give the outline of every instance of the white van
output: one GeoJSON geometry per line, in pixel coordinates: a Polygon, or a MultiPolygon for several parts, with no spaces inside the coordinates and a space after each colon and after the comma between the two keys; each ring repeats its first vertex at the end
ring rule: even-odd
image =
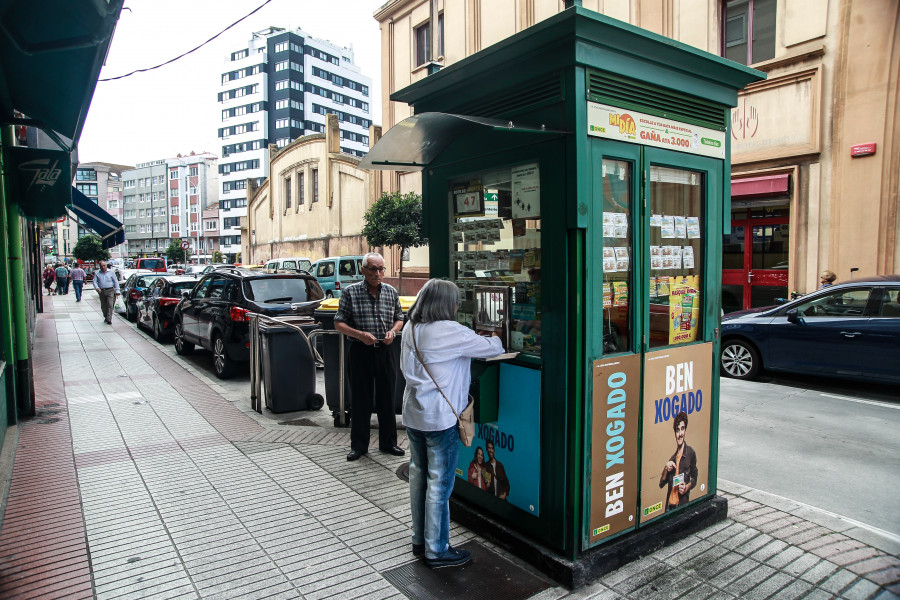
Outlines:
{"type": "Polygon", "coordinates": [[[274,273],[283,272],[295,272],[299,270],[310,272],[312,262],[310,258],[306,257],[290,257],[288,258],[271,259],[265,263],[264,268],[268,272],[274,273]]]}

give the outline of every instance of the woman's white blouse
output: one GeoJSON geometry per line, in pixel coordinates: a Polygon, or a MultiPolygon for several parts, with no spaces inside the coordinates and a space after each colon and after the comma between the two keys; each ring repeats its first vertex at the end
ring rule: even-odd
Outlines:
{"type": "MultiPolygon", "coordinates": [[[[471,378],[470,358],[487,358],[501,354],[505,351],[499,338],[480,336],[467,327],[454,321],[438,321],[431,323],[415,325],[416,342],[423,359],[441,388],[459,413],[466,408],[471,378]]],[[[406,322],[401,339],[400,369],[406,380],[403,403],[402,423],[407,427],[422,431],[442,431],[456,425],[457,418],[416,356],[412,338],[412,322],[406,322]]]]}

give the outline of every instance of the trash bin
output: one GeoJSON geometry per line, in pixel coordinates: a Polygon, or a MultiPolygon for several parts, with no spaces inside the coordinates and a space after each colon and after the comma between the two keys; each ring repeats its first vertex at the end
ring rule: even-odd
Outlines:
{"type": "MultiPolygon", "coordinates": [[[[322,354],[325,365],[325,378],[326,398],[329,409],[333,412],[335,426],[339,425],[340,404],[339,395],[339,365],[340,355],[338,335],[325,335],[323,342],[324,346],[322,354]]],[[[396,374],[394,400],[395,414],[401,414],[404,389],[406,384],[405,379],[399,369],[400,352],[402,337],[402,333],[397,335],[391,346],[391,350],[395,356],[398,367],[396,374]]],[[[314,313],[314,317],[324,330],[334,330],[334,316],[337,311],[339,303],[339,298],[325,299],[314,313]]],[[[350,390],[349,373],[345,368],[344,379],[344,394],[345,426],[349,426],[350,406],[350,390]]],[[[400,303],[404,318],[414,302],[416,297],[401,296],[400,303]]],[[[345,352],[344,361],[350,344],[348,339],[345,343],[345,352]]]]}
{"type": "Polygon", "coordinates": [[[266,406],[272,413],[280,413],[305,410],[320,410],[324,404],[324,398],[316,392],[316,381],[315,360],[304,337],[319,326],[307,319],[285,321],[302,327],[303,334],[290,327],[260,322],[259,327],[261,349],[260,360],[264,396],[266,406]]]}
{"type": "MultiPolygon", "coordinates": [[[[325,394],[328,407],[332,412],[335,427],[340,425],[340,391],[339,387],[340,355],[340,347],[339,336],[334,334],[324,334],[322,338],[322,349],[319,350],[325,365],[325,394]]],[[[339,298],[330,298],[323,301],[314,313],[314,319],[320,324],[322,329],[328,331],[334,331],[334,319],[339,303],[339,298]]],[[[345,369],[344,378],[345,401],[344,405],[345,413],[344,426],[349,427],[350,409],[350,387],[348,374],[345,369]]],[[[349,344],[345,343],[345,359],[349,344]]]]}

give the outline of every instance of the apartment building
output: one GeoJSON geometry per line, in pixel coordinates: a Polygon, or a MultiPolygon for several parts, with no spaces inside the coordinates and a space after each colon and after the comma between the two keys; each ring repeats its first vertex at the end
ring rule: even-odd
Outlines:
{"type": "Polygon", "coordinates": [[[170,238],[190,241],[190,254],[211,254],[205,250],[214,238],[218,242],[218,220],[214,229],[210,230],[206,227],[206,212],[210,206],[218,203],[219,190],[218,186],[219,178],[217,169],[218,159],[216,155],[206,152],[197,154],[192,152],[188,155],[179,155],[166,161],[168,172],[168,203],[169,207],[168,232],[170,238]]]}
{"type": "MultiPolygon", "coordinates": [[[[390,100],[391,94],[427,76],[436,69],[456,63],[574,5],[600,13],[766,72],[767,80],[747,86],[731,116],[731,230],[724,239],[723,303],[728,310],[764,305],[795,290],[805,293],[816,288],[821,270],[832,269],[841,281],[856,276],[897,273],[900,268],[900,233],[898,207],[900,115],[900,0],[497,0],[390,0],[374,13],[382,34],[383,127],[385,131],[412,114],[412,107],[390,100]]],[[[383,190],[421,191],[421,175],[396,171],[373,177],[383,190]]],[[[459,108],[464,114],[511,119],[500,100],[493,106],[459,108]]],[[[421,249],[412,253],[412,266],[428,257],[421,249]]]]}
{"type": "Polygon", "coordinates": [[[325,132],[326,114],[337,114],[340,121],[341,152],[362,157],[369,146],[368,130],[371,125],[371,79],[363,75],[355,64],[353,50],[313,37],[299,29],[270,28],[253,33],[246,47],[235,50],[226,57],[218,98],[222,121],[217,134],[222,142],[222,159],[219,165],[221,191],[219,209],[221,250],[228,260],[234,260],[240,251],[241,236],[239,226],[240,218],[247,215],[247,180],[258,187],[268,175],[268,148],[271,143],[280,148],[302,135],[325,132]]]}

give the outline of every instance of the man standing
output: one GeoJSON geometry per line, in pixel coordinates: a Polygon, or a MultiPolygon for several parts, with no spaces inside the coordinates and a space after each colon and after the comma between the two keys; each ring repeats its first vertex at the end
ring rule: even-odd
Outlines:
{"type": "Polygon", "coordinates": [[[404,323],[398,293],[393,287],[382,282],[384,267],[383,257],[377,253],[367,253],[362,261],[365,280],[344,288],[335,317],[335,330],[353,339],[348,352],[348,364],[351,389],[351,449],[346,459],[352,462],[368,452],[373,395],[379,426],[379,450],[397,456],[405,455],[405,451],[397,446],[397,435],[394,396],[397,362],[390,346],[404,323]]]}
{"type": "Polygon", "coordinates": [[[663,468],[659,483],[660,489],[668,484],[666,499],[666,512],[689,502],[689,492],[696,485],[698,474],[697,461],[695,452],[685,441],[688,418],[686,412],[682,411],[676,415],[673,425],[677,447],[675,452],[663,468]]]}
{"type": "Polygon", "coordinates": [[[56,291],[57,295],[68,294],[68,284],[69,270],[60,262],[55,270],[57,286],[56,291]]]}
{"type": "Polygon", "coordinates": [[[112,324],[113,307],[115,302],[115,297],[119,295],[120,291],[120,287],[116,276],[113,272],[108,270],[106,261],[99,262],[99,271],[95,272],[93,282],[94,288],[97,290],[100,297],[101,309],[103,314],[104,320],[107,324],[112,324]]]}
{"type": "Polygon", "coordinates": [[[77,263],[74,268],[68,273],[76,296],[76,302],[80,302],[82,297],[82,290],[86,273],[77,263]]]}
{"type": "Polygon", "coordinates": [[[489,486],[489,490],[497,497],[502,500],[506,500],[510,490],[510,485],[503,465],[495,457],[495,447],[493,441],[487,440],[486,446],[489,459],[486,465],[485,470],[489,486]]]}

